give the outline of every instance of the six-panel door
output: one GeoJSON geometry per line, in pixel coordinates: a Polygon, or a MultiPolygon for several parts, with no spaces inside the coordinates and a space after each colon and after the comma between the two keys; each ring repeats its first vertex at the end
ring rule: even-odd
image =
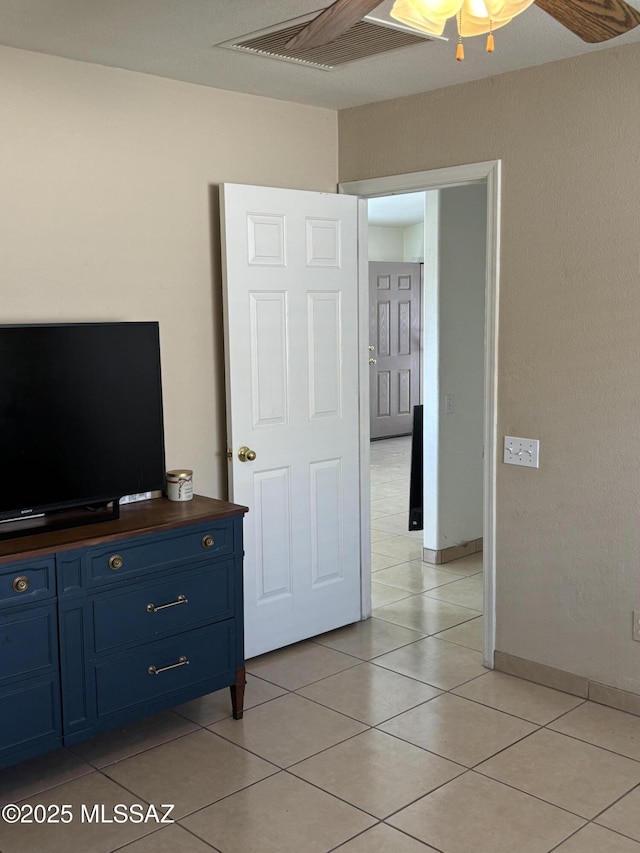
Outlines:
{"type": "Polygon", "coordinates": [[[350,196],[224,184],[222,194],[228,433],[231,499],[251,508],[245,523],[245,656],[251,657],[360,619],[360,601],[357,247],[357,200],[350,196]]]}

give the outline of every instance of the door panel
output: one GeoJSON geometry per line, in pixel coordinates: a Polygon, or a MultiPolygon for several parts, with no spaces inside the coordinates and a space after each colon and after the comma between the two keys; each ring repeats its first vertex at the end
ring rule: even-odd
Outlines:
{"type": "Polygon", "coordinates": [[[342,495],[342,460],[334,459],[311,464],[311,534],[312,556],[312,584],[316,585],[342,579],[344,569],[342,495]]]}
{"type": "Polygon", "coordinates": [[[252,424],[256,428],[288,423],[288,378],[289,374],[286,341],[286,293],[249,293],[250,315],[250,341],[252,361],[251,372],[252,424]]]}
{"type": "Polygon", "coordinates": [[[251,503],[254,514],[252,528],[255,533],[254,548],[256,591],[256,602],[262,603],[269,599],[278,598],[292,594],[291,570],[292,566],[290,520],[291,516],[290,495],[290,473],[288,468],[256,472],[253,477],[254,499],[251,503]]]}
{"type": "Polygon", "coordinates": [[[371,353],[376,362],[371,368],[370,391],[370,403],[371,439],[411,434],[413,407],[420,402],[421,364],[420,330],[421,326],[421,265],[416,263],[369,262],[370,287],[370,341],[373,348],[371,353]]]}
{"type": "Polygon", "coordinates": [[[339,418],[341,414],[341,385],[340,364],[341,342],[341,302],[339,293],[316,293],[308,293],[308,351],[310,375],[309,380],[309,419],[326,418],[339,418]]]}
{"type": "Polygon", "coordinates": [[[245,617],[246,657],[251,657],[360,619],[360,536],[357,302],[357,200],[349,196],[223,184],[221,195],[222,209],[226,370],[230,499],[251,509],[245,519],[245,617]],[[237,455],[241,445],[255,450],[256,458],[242,462],[237,455]]]}

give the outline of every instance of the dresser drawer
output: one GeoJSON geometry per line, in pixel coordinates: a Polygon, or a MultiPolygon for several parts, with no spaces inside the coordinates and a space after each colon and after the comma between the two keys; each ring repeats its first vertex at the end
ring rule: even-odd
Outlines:
{"type": "Polygon", "coordinates": [[[233,526],[230,519],[185,528],[163,536],[141,537],[90,549],[86,552],[86,558],[90,581],[94,584],[112,583],[119,578],[180,564],[184,562],[224,556],[233,553],[233,526]]]}
{"type": "Polygon", "coordinates": [[[232,683],[235,670],[234,655],[235,620],[228,620],[208,627],[185,633],[171,639],[149,644],[137,652],[102,663],[94,663],[98,718],[128,708],[176,693],[199,682],[228,675],[228,683],[232,683]]]}
{"type": "Polygon", "coordinates": [[[58,656],[57,631],[57,615],[55,603],[44,607],[16,608],[8,608],[0,611],[0,685],[19,677],[40,675],[57,668],[58,656]]]}
{"type": "Polygon", "coordinates": [[[55,597],[55,563],[54,558],[40,560],[16,562],[9,565],[0,567],[0,607],[8,605],[22,605],[46,599],[55,597]]]}
{"type": "Polygon", "coordinates": [[[205,624],[231,618],[234,612],[234,560],[222,560],[204,564],[199,568],[172,574],[169,578],[161,577],[143,585],[130,586],[126,589],[101,593],[95,596],[93,602],[94,648],[99,653],[134,642],[143,642],[205,624]]]}

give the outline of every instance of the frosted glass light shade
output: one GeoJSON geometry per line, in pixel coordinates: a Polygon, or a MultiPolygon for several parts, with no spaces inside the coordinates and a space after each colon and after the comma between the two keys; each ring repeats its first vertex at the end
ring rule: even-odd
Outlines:
{"type": "Polygon", "coordinates": [[[535,0],[396,0],[390,14],[393,18],[409,26],[434,35],[441,35],[447,19],[460,14],[459,26],[460,36],[470,36],[484,34],[505,25],[531,5],[535,0]]]}
{"type": "Polygon", "coordinates": [[[420,3],[413,0],[396,0],[390,14],[393,18],[406,25],[433,35],[442,35],[447,18],[456,14],[460,4],[459,0],[455,3],[448,4],[456,7],[454,11],[448,14],[438,14],[435,10],[428,8],[426,3],[420,3]]]}

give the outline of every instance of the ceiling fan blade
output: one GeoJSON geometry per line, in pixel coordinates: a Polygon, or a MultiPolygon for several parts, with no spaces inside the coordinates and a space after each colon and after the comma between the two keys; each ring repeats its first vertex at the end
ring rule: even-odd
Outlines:
{"type": "Polygon", "coordinates": [[[381,0],[338,0],[323,11],[289,41],[286,46],[289,49],[303,50],[322,46],[335,40],[346,32],[383,1],[381,0]]]}
{"type": "Polygon", "coordinates": [[[599,43],[628,32],[640,24],[640,13],[622,0],[535,0],[536,5],[542,9],[586,42],[599,43]]]}

